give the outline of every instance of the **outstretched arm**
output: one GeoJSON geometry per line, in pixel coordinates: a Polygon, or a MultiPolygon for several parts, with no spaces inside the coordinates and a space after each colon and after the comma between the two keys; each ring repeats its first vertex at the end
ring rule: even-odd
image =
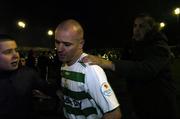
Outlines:
{"type": "Polygon", "coordinates": [[[97,56],[91,55],[89,55],[87,56],[82,59],[84,63],[90,62],[89,63],[89,64],[94,65],[98,65],[103,68],[105,69],[109,69],[113,71],[115,71],[115,66],[112,61],[106,60],[97,56]]]}

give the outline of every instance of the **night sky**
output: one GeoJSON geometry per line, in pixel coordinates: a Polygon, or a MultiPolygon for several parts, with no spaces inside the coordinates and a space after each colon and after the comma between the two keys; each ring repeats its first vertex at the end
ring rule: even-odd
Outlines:
{"type": "MultiPolygon", "coordinates": [[[[156,18],[157,21],[165,21],[168,25],[164,31],[171,40],[177,37],[173,35],[178,33],[173,28],[177,26],[176,16],[172,15],[172,12],[175,7],[180,7],[180,2],[177,0],[135,0],[115,1],[111,0],[107,1],[103,0],[102,1],[98,0],[48,0],[41,1],[37,0],[36,1],[32,0],[30,1],[18,2],[14,0],[1,0],[0,5],[0,18],[1,22],[0,25],[0,33],[8,33],[17,39],[20,46],[50,47],[54,47],[54,41],[53,43],[54,36],[50,37],[46,35],[47,30],[50,28],[54,30],[57,25],[63,20],[70,18],[78,20],[82,25],[85,31],[85,48],[101,48],[122,47],[124,42],[131,37],[132,32],[133,18],[136,14],[144,12],[149,14],[156,18]],[[20,19],[24,20],[27,24],[27,29],[17,29],[16,22],[20,19]]],[[[172,41],[170,40],[170,44],[176,43],[178,41],[172,41]]]]}

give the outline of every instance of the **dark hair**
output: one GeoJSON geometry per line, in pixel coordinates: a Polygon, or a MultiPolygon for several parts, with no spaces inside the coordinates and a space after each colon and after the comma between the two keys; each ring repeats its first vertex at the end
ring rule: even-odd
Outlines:
{"type": "Polygon", "coordinates": [[[138,14],[136,17],[135,15],[135,19],[138,18],[142,18],[149,24],[152,29],[153,30],[158,31],[159,29],[159,25],[158,24],[152,16],[146,13],[142,13],[138,14]]]}
{"type": "Polygon", "coordinates": [[[7,34],[0,34],[0,42],[3,41],[12,41],[13,40],[14,42],[15,39],[9,35],[7,34]]]}

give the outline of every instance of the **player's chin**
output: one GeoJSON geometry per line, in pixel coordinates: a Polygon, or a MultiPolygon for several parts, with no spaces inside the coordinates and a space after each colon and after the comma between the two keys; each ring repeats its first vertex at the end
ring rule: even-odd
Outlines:
{"type": "Polygon", "coordinates": [[[59,60],[62,62],[66,62],[66,58],[59,57],[59,60]]]}

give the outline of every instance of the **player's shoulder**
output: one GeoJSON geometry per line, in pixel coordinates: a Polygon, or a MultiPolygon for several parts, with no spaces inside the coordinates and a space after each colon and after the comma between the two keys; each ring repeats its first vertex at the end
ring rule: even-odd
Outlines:
{"type": "Polygon", "coordinates": [[[103,70],[100,66],[96,65],[92,65],[91,62],[86,62],[85,64],[85,61],[84,63],[82,59],[87,56],[89,55],[87,53],[83,53],[78,61],[79,64],[86,69],[97,70],[103,70]]]}

